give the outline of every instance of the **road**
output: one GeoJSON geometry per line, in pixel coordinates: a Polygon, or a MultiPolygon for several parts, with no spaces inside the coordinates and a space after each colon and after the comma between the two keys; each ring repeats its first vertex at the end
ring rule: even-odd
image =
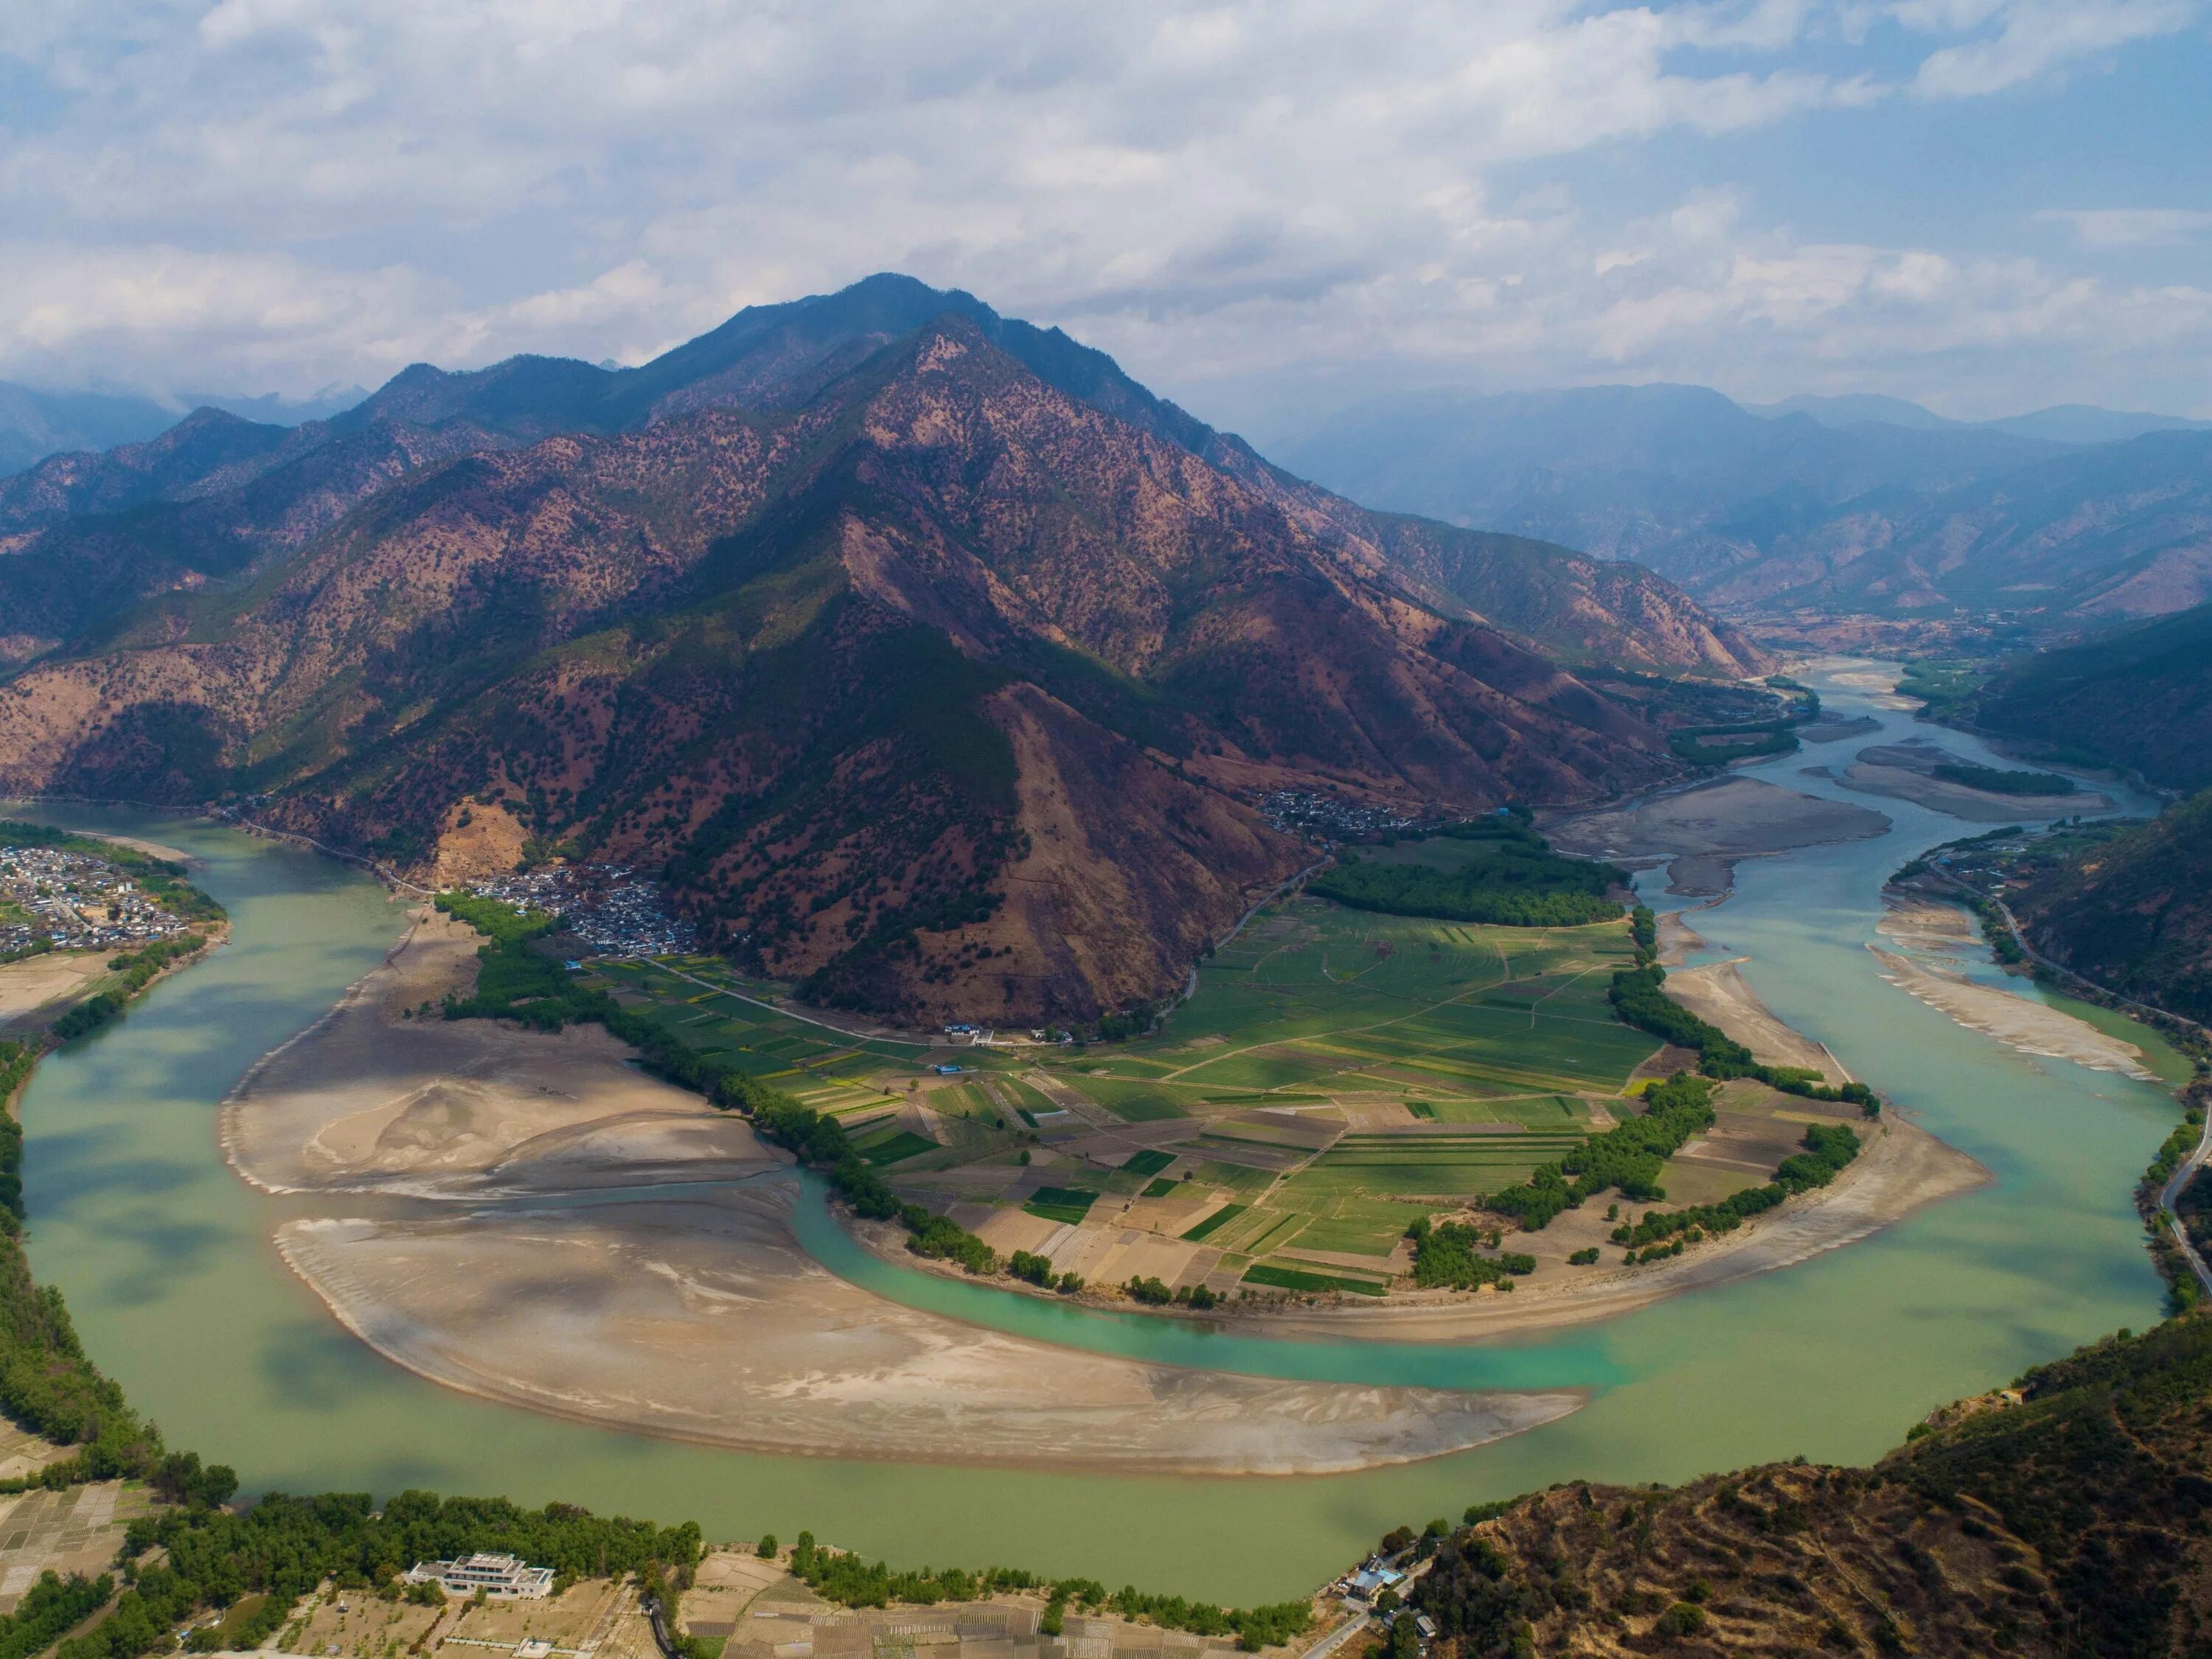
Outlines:
{"type": "MultiPolygon", "coordinates": [[[[2197,1145],[2172,1175],[2159,1194],[2158,1206],[2172,1237],[2184,1255],[2204,1293],[2212,1297],[2212,1270],[2191,1241],[2176,1208],[2179,1197],[2212,1155],[2212,1112],[2208,1112],[2197,1145]]],[[[2019,949],[2031,962],[2064,979],[2085,985],[2093,983],[2038,953],[2028,942],[2014,914],[2001,898],[1989,901],[1998,912],[2019,949]]],[[[2212,1037],[2204,1027],[2183,1018],[2106,992],[2102,994],[2130,1008],[2156,1014],[2212,1037]]]]}

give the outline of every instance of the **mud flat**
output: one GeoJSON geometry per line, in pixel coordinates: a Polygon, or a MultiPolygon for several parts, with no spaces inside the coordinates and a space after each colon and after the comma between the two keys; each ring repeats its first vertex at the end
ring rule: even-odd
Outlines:
{"type": "Polygon", "coordinates": [[[1958,952],[1977,947],[1979,939],[1971,920],[1954,907],[1921,900],[1890,898],[1888,913],[1876,927],[1899,948],[1869,945],[1887,980],[1967,1028],[1991,1036],[2024,1054],[2071,1061],[2085,1067],[2156,1083],[2141,1048],[2034,999],[1972,979],[1953,963],[1958,952]]]}
{"type": "Polygon", "coordinates": [[[1870,838],[1887,832],[1891,820],[1876,811],[1813,796],[1756,779],[1729,776],[1626,806],[1562,819],[1545,830],[1559,850],[1588,856],[1647,862],[1670,860],[1669,892],[1705,897],[1727,891],[1738,859],[1822,844],[1870,838]]]}
{"type": "Polygon", "coordinates": [[[329,1016],[258,1064],[223,1107],[222,1143],[235,1168],[258,1188],[295,1195],[276,1237],[285,1261],[350,1331],[394,1363],[452,1388],[558,1416],[721,1446],[786,1454],[1160,1473],[1320,1474],[1456,1452],[1568,1413],[1583,1402],[1579,1390],[1491,1393],[1278,1381],[1087,1354],[981,1328],[889,1301],[829,1273],[799,1244],[792,1221],[799,1176],[741,1120],[640,1074],[596,1028],[545,1036],[484,1022],[407,1017],[471,971],[476,939],[443,918],[426,915],[382,965],[354,986],[329,1016]]]}

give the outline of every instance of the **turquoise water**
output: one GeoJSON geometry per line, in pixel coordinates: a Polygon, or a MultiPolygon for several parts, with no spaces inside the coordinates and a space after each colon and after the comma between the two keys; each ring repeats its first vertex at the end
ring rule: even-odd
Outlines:
{"type": "MultiPolygon", "coordinates": [[[[1976,829],[1899,801],[1869,801],[1897,822],[1888,837],[1744,863],[1735,897],[1694,920],[1717,951],[1752,957],[1745,975],[1784,1018],[1828,1042],[1854,1072],[1994,1172],[1996,1183],[1814,1261],[1563,1335],[1452,1345],[1281,1341],[1200,1331],[1174,1322],[1101,1315],[903,1270],[859,1251],[815,1208],[802,1217],[809,1245],[836,1270],[892,1297],[1073,1348],[1287,1376],[1464,1387],[1586,1387],[1591,1403],[1562,1421],[1473,1452],[1412,1467],[1324,1479],[1130,1480],[744,1455],[576,1425],[450,1393],[388,1364],[348,1336],[285,1269],[268,1240],[281,1208],[232,1176],[215,1145],[216,1104],[255,1057],[314,1018],[398,937],[401,915],[368,880],[333,862],[198,822],[94,808],[15,808],[16,814],[154,836],[193,853],[202,884],[233,910],[234,939],[208,961],[158,986],[119,1027],[49,1059],[24,1102],[33,1267],[66,1294],[88,1349],[174,1442],[238,1467],[249,1488],[491,1491],[701,1522],[717,1539],[811,1528],[823,1538],[906,1562],[1010,1562],[1239,1601],[1296,1595],[1338,1569],[1389,1528],[1575,1476],[1662,1480],[1788,1455],[1858,1461],[1880,1454],[1924,1412],[2119,1326],[2151,1323],[2160,1299],[2127,1194],[2178,1110],[2161,1090],[2006,1050],[1888,987],[1869,954],[1882,878],[1915,851],[1976,829]]],[[[1753,775],[1851,799],[1799,770],[1907,732],[1911,722],[1885,712],[1889,732],[1773,762],[1753,775]]],[[[1856,713],[1860,694],[1826,687],[1831,710],[1856,713]]]]}

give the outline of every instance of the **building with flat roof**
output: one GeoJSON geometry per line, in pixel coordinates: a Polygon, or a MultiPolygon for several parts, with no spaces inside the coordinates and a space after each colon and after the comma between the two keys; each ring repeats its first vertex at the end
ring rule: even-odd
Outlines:
{"type": "Polygon", "coordinates": [[[481,1590],[489,1597],[504,1599],[541,1599],[550,1595],[555,1574],[551,1568],[528,1566],[512,1554],[479,1553],[455,1559],[418,1562],[404,1576],[405,1582],[415,1584],[437,1583],[449,1596],[471,1597],[481,1590]]]}

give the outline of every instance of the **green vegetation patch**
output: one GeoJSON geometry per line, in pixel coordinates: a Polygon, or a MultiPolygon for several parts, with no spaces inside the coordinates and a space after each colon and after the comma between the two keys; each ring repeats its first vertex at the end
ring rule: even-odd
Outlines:
{"type": "Polygon", "coordinates": [[[1605,894],[1628,878],[1616,866],[1559,855],[1528,824],[1510,814],[1447,827],[1439,836],[1464,847],[1466,857],[1453,869],[1423,862],[1389,862],[1348,854],[1308,884],[1310,891],[1357,909],[1520,927],[1570,927],[1614,919],[1621,914],[1621,906],[1605,894]]]}
{"type": "Polygon", "coordinates": [[[1304,1291],[1340,1291],[1376,1297],[1386,1294],[1384,1284],[1358,1278],[1294,1268],[1271,1262],[1254,1264],[1244,1274],[1241,1282],[1250,1285],[1304,1291]]]}
{"type": "Polygon", "coordinates": [[[900,1162],[924,1152],[938,1150],[938,1143],[911,1130],[901,1128],[895,1133],[879,1139],[866,1135],[854,1142],[854,1148],[866,1163],[880,1167],[900,1162]]]}
{"type": "Polygon", "coordinates": [[[1045,1186],[1038,1189],[1023,1206],[1028,1212],[1043,1218],[1073,1224],[1080,1224],[1101,1194],[1092,1191],[1045,1186]]]}
{"type": "Polygon", "coordinates": [[[1167,1177],[1160,1177],[1152,1181],[1144,1188],[1140,1195],[1145,1198],[1152,1199],[1165,1197],[1177,1191],[1182,1183],[1167,1177]]]}
{"type": "Polygon", "coordinates": [[[2032,770],[1996,769],[1964,762],[1948,762],[1934,766],[1931,775],[1940,780],[1987,793],[2014,796],[2064,796],[2075,793],[2078,787],[2074,780],[2063,775],[2032,770]]]}
{"type": "Polygon", "coordinates": [[[1181,1235],[1182,1239],[1188,1242],[1203,1242],[1236,1218],[1244,1213],[1249,1206],[1243,1204],[1231,1202],[1214,1212],[1181,1235]]]}
{"type": "Polygon", "coordinates": [[[1176,1154],[1170,1152],[1154,1149],[1141,1152],[1130,1158],[1121,1166],[1123,1171],[1138,1176],[1153,1176],[1166,1169],[1175,1161],[1176,1154]]]}

